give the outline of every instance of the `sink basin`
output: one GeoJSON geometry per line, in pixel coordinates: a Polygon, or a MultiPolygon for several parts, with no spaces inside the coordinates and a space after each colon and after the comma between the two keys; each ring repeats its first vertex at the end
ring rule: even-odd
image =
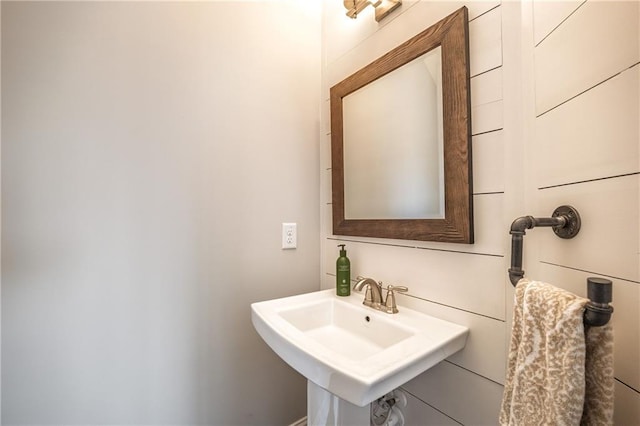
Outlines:
{"type": "Polygon", "coordinates": [[[362,305],[363,295],[355,293],[348,297],[337,297],[333,289],[251,304],[253,325],[265,342],[287,363],[310,381],[343,399],[360,407],[364,406],[410,380],[464,347],[468,333],[468,328],[400,306],[397,314],[387,314],[362,305]]]}

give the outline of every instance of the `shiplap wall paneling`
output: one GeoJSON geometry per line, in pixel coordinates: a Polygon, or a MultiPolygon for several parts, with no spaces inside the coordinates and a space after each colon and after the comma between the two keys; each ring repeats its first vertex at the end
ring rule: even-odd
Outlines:
{"type": "Polygon", "coordinates": [[[560,2],[538,1],[533,2],[534,23],[533,21],[534,35],[534,44],[537,45],[556,28],[576,10],[587,1],[585,0],[567,0],[560,2]]]}
{"type": "MultiPolygon", "coordinates": [[[[331,130],[330,127],[330,101],[328,97],[328,91],[324,92],[327,96],[323,103],[321,111],[321,124],[322,128],[321,135],[330,135],[331,130]]],[[[322,163],[324,165],[328,164],[326,162],[327,158],[325,156],[322,163]]],[[[330,163],[330,156],[329,158],[329,165],[330,163]]]]}
{"type": "Polygon", "coordinates": [[[503,103],[501,99],[487,104],[472,108],[472,131],[474,135],[476,135],[503,128],[503,103]]]}
{"type": "Polygon", "coordinates": [[[453,364],[447,361],[443,361],[426,372],[407,383],[402,387],[421,400],[462,424],[475,426],[484,425],[496,425],[503,391],[503,386],[453,364]]]}
{"type": "Polygon", "coordinates": [[[614,389],[615,395],[614,425],[638,425],[640,417],[640,393],[621,382],[617,381],[616,380],[614,389]]]}
{"type": "MultiPolygon", "coordinates": [[[[495,69],[479,74],[471,78],[470,82],[471,88],[472,124],[472,134],[477,135],[503,128],[502,99],[502,68],[495,68],[495,69]]],[[[494,46],[489,46],[490,51],[481,55],[486,57],[493,54],[494,46]]],[[[496,12],[492,11],[491,16],[495,15],[499,17],[496,12]]],[[[494,61],[494,65],[499,64],[494,61]]],[[[496,58],[491,58],[495,61],[496,58]]]]}
{"type": "MultiPolygon", "coordinates": [[[[505,265],[503,256],[480,255],[468,253],[444,251],[359,242],[347,239],[348,255],[351,261],[351,273],[353,278],[359,275],[373,278],[387,284],[409,286],[409,294],[431,301],[455,307],[498,319],[504,319],[504,289],[502,280],[505,265]]],[[[333,256],[328,256],[325,265],[326,270],[335,272],[336,250],[335,245],[339,243],[334,240],[328,240],[333,249],[333,256]]]]}
{"type": "Polygon", "coordinates": [[[499,130],[472,137],[473,186],[473,191],[476,195],[480,194],[484,195],[504,192],[504,144],[503,131],[499,130]]]}
{"type": "Polygon", "coordinates": [[[496,68],[494,69],[472,77],[470,81],[472,94],[471,99],[471,103],[472,107],[489,103],[496,101],[502,100],[502,68],[496,68]]]}
{"type": "Polygon", "coordinates": [[[470,71],[472,77],[496,68],[502,65],[502,36],[501,13],[500,7],[496,7],[474,19],[470,17],[469,30],[470,71]]]}
{"type": "Polygon", "coordinates": [[[459,426],[460,423],[422,401],[407,391],[403,390],[407,396],[407,406],[402,408],[403,415],[405,419],[405,426],[421,426],[428,425],[451,426],[459,426]]]}
{"type": "Polygon", "coordinates": [[[557,237],[551,232],[540,231],[538,237],[540,242],[539,255],[541,261],[571,267],[582,270],[596,272],[640,283],[638,263],[639,235],[638,187],[640,180],[640,175],[631,175],[622,177],[556,187],[538,191],[539,214],[551,214],[556,207],[562,204],[572,204],[581,214],[582,226],[578,235],[572,239],[564,240],[557,237]]]}
{"type": "Polygon", "coordinates": [[[461,351],[448,358],[450,362],[499,383],[504,383],[505,374],[506,356],[504,345],[505,322],[459,309],[428,301],[416,297],[399,294],[397,297],[399,305],[468,327],[472,331],[469,335],[465,346],[461,351]]]}
{"type": "Polygon", "coordinates": [[[639,150],[640,130],[638,123],[640,112],[638,99],[640,98],[640,65],[635,65],[581,95],[566,102],[537,118],[535,125],[535,137],[537,150],[535,150],[537,171],[536,186],[541,188],[573,182],[578,182],[639,172],[639,150]]]}
{"type": "Polygon", "coordinates": [[[565,20],[538,45],[535,50],[536,100],[536,113],[540,114],[579,94],[640,61],[638,14],[640,1],[587,1],[565,20]]]}
{"type": "Polygon", "coordinates": [[[331,161],[330,157],[331,153],[330,140],[330,135],[326,135],[320,138],[322,143],[320,156],[321,156],[322,163],[320,171],[321,173],[321,200],[323,204],[331,203],[332,192],[331,183],[331,161]]]}
{"type": "MultiPolygon", "coordinates": [[[[502,217],[503,201],[503,194],[498,191],[490,192],[473,195],[474,207],[475,244],[469,246],[465,246],[449,244],[437,247],[433,243],[429,246],[438,249],[474,253],[486,255],[502,256],[505,250],[504,241],[501,237],[503,225],[502,217]]],[[[479,164],[486,168],[496,164],[491,161],[484,163],[479,161],[474,164],[479,164]]],[[[498,170],[501,170],[498,164],[498,170]]]]}
{"type": "Polygon", "coordinates": [[[573,240],[561,241],[551,233],[542,233],[535,238],[538,278],[585,296],[587,276],[602,276],[613,280],[613,305],[615,309],[612,319],[615,338],[615,424],[630,425],[640,424],[640,273],[639,255],[640,249],[640,159],[639,155],[640,131],[638,120],[640,113],[640,1],[600,2],[592,1],[558,4],[536,0],[533,7],[535,35],[535,78],[536,110],[534,143],[536,147],[532,167],[532,178],[537,189],[536,196],[538,214],[547,214],[560,204],[572,204],[581,213],[582,229],[573,240]]]}

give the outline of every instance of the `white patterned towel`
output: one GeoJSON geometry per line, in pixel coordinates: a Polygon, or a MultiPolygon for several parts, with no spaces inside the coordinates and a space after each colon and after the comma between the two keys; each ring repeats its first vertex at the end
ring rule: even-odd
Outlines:
{"type": "Polygon", "coordinates": [[[600,327],[586,327],[586,334],[583,322],[583,314],[587,299],[545,283],[523,279],[516,285],[513,324],[508,360],[507,374],[500,416],[500,424],[504,426],[555,425],[577,426],[613,425],[613,333],[610,324],[600,327]]]}

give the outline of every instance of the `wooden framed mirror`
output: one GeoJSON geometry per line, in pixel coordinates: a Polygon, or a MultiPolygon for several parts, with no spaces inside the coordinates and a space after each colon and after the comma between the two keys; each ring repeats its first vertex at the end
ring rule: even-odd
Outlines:
{"type": "Polygon", "coordinates": [[[460,243],[473,243],[473,220],[471,150],[471,126],[469,72],[468,21],[467,8],[463,7],[330,88],[332,172],[333,234],[344,235],[460,243]]]}

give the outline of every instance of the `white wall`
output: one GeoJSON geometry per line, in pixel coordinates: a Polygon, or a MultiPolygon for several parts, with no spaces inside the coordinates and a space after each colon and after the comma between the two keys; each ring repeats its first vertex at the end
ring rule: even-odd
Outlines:
{"type": "Polygon", "coordinates": [[[549,216],[559,204],[574,204],[583,216],[583,231],[572,241],[561,240],[545,229],[529,231],[525,240],[525,270],[528,277],[550,281],[584,295],[587,275],[610,277],[614,282],[614,326],[616,330],[616,424],[636,424],[639,418],[640,312],[638,204],[639,143],[638,118],[638,2],[581,4],[590,17],[569,14],[582,2],[452,2],[404,1],[400,10],[378,25],[371,16],[347,19],[341,4],[326,5],[323,30],[323,127],[325,134],[321,158],[322,165],[323,288],[335,286],[336,245],[342,241],[347,245],[353,275],[369,276],[390,284],[409,286],[409,296],[399,295],[399,303],[467,326],[472,330],[465,349],[404,386],[411,396],[406,418],[409,425],[443,424],[496,425],[503,387],[513,294],[513,289],[507,277],[510,249],[509,226],[514,219],[522,215],[549,216]],[[333,236],[331,224],[331,196],[329,88],[394,47],[466,4],[469,9],[475,240],[475,245],[464,245],[333,236]],[[618,95],[591,95],[587,91],[573,102],[579,109],[570,110],[571,102],[540,117],[535,104],[547,99],[553,107],[621,72],[601,87],[621,85],[618,95]],[[563,21],[561,28],[537,46],[532,42],[534,30],[548,33],[563,21]],[[543,74],[545,64],[560,62],[564,68],[543,74]],[[537,189],[549,185],[563,185],[547,189],[537,189]]]}
{"type": "Polygon", "coordinates": [[[286,424],[305,415],[305,382],[262,342],[250,325],[250,302],[314,290],[319,287],[319,153],[320,2],[281,1],[277,2],[2,2],[2,424],[286,424]],[[281,222],[298,222],[298,250],[281,251],[281,222]]]}

